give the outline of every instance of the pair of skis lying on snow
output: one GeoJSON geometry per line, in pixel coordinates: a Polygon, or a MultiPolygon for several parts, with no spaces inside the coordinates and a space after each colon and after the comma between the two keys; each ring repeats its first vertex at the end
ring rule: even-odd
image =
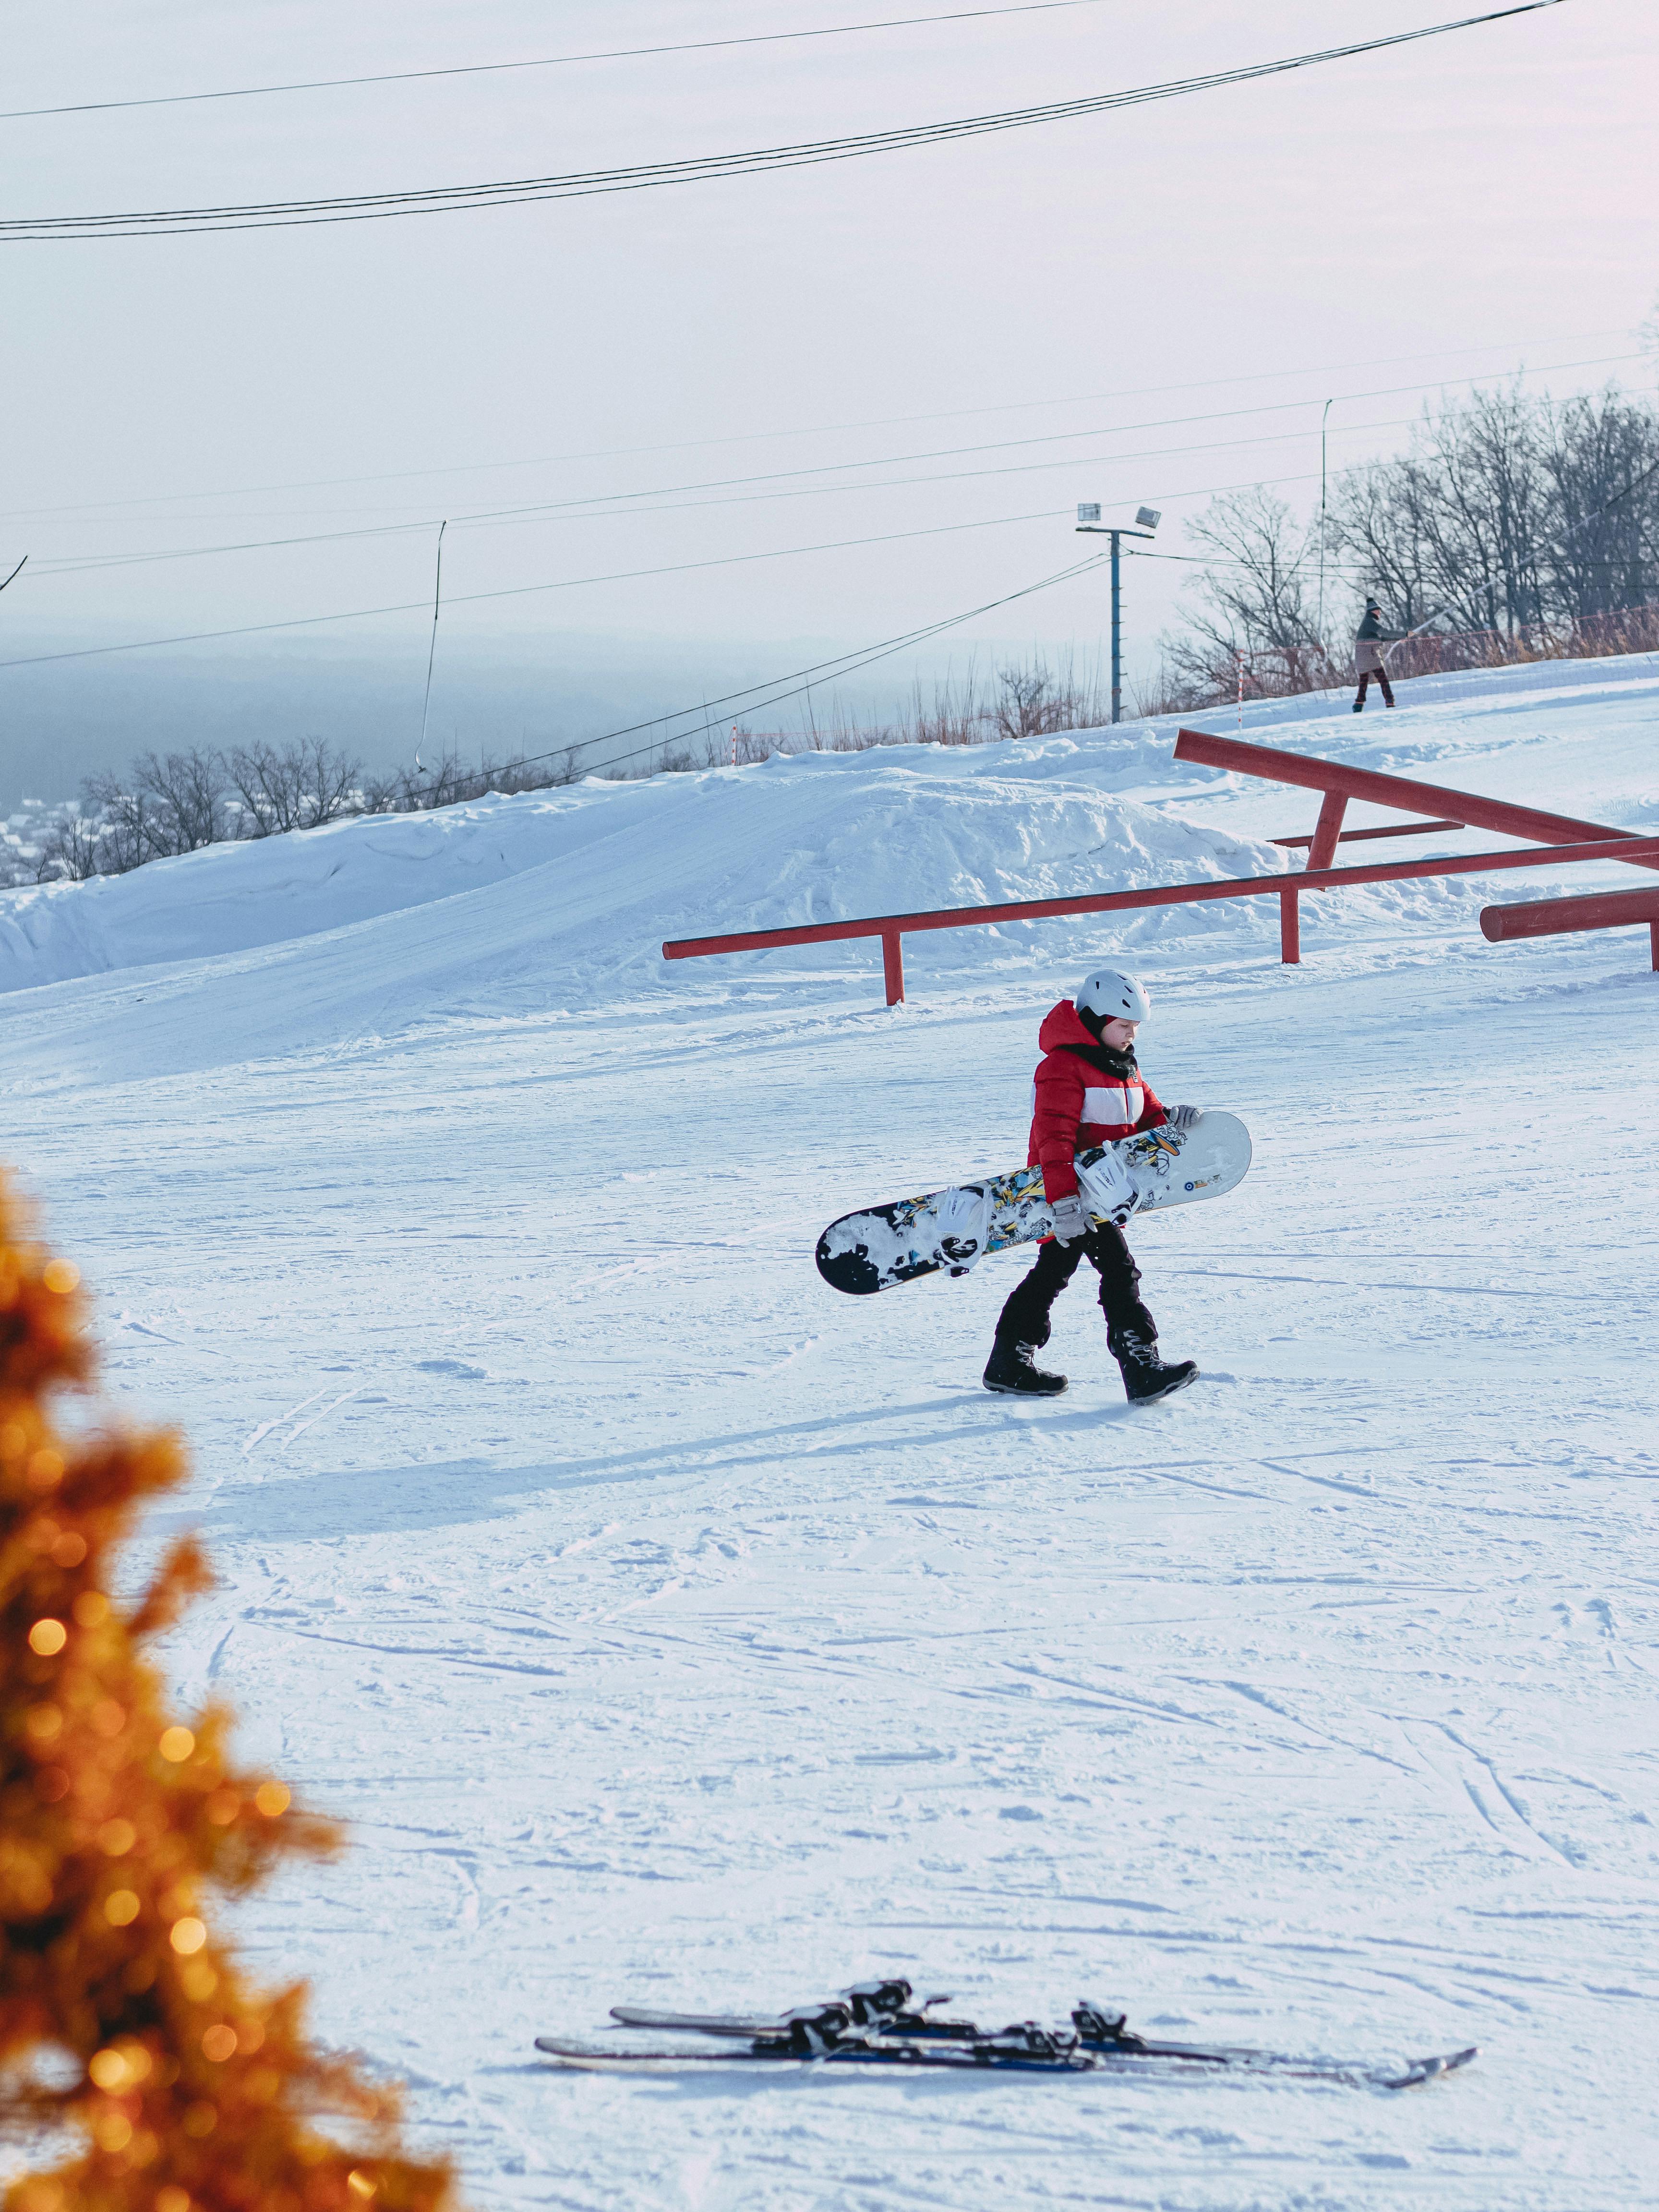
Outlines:
{"type": "Polygon", "coordinates": [[[562,2066],[591,2071],[671,2072],[701,2064],[805,2063],[1027,2073],[1168,2072],[1266,2075],[1387,2090],[1416,2087],[1466,2065],[1479,2054],[1475,2046],[1392,2067],[1225,2046],[1190,2045],[1146,2039],[1129,2031],[1123,2013],[1084,2002],[1073,2010],[1071,2029],[1059,2032],[1024,2021],[993,2033],[934,2011],[951,1999],[935,1996],[914,2005],[912,1984],[902,1978],[854,1986],[841,1998],[769,2018],[678,2013],[625,2004],[612,2008],[612,2019],[626,2028],[700,2034],[727,2047],[626,2046],[538,2036],[535,2048],[562,2066]]]}

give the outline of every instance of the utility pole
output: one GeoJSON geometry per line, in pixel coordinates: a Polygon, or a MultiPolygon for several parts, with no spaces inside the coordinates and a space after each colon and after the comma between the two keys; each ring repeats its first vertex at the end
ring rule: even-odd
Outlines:
{"type": "Polygon", "coordinates": [[[1327,398],[1322,416],[1321,447],[1320,555],[1318,594],[1318,633],[1322,650],[1324,643],[1323,615],[1327,532],[1327,430],[1328,413],[1334,398],[1327,398]]]}
{"type": "Polygon", "coordinates": [[[1152,538],[1162,517],[1160,512],[1142,506],[1136,513],[1136,527],[1100,526],[1101,505],[1097,502],[1085,502],[1078,504],[1078,534],[1106,534],[1110,541],[1111,723],[1115,726],[1121,720],[1121,540],[1125,537],[1152,538]]]}

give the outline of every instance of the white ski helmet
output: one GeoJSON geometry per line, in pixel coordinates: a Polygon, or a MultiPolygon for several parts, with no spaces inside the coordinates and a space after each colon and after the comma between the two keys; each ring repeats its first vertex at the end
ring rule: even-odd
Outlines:
{"type": "Polygon", "coordinates": [[[1104,1023],[1118,1018],[1138,1024],[1148,1018],[1152,1006],[1147,990],[1136,976],[1111,969],[1100,969],[1086,976],[1076,994],[1073,1003],[1079,1013],[1089,1012],[1104,1023]]]}

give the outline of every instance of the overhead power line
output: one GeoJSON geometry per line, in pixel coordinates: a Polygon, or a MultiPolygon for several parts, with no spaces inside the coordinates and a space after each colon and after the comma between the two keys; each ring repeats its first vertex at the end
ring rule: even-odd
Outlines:
{"type": "Polygon", "coordinates": [[[0,120],[23,119],[111,112],[522,71],[856,35],[895,29],[1064,10],[1103,3],[1101,0],[1022,0],[1022,4],[975,9],[797,30],[522,59],[231,88],[198,92],[68,104],[0,112],[0,120]]]}
{"type": "MultiPolygon", "coordinates": [[[[386,471],[325,479],[302,479],[0,511],[0,520],[36,519],[75,513],[111,513],[132,507],[515,470],[684,450],[767,442],[988,415],[1022,413],[1121,398],[1233,387],[1484,353],[1522,354],[1540,343],[1548,348],[1628,334],[1622,325],[1613,329],[1559,335],[1546,341],[1506,341],[1333,363],[1299,364],[1290,368],[1081,393],[827,424],[809,424],[701,439],[685,439],[618,448],[584,449],[497,461],[386,471]]],[[[1321,404],[1318,396],[1284,405],[1321,404]]],[[[1442,375],[1430,383],[1463,380],[1442,375]]]]}
{"type": "MultiPolygon", "coordinates": [[[[1557,550],[1563,550],[1632,493],[1659,472],[1659,462],[1655,462],[1598,507],[1583,518],[1558,541],[1557,550]]],[[[1605,565],[1592,563],[1585,565],[1605,565]]]]}
{"type": "MultiPolygon", "coordinates": [[[[723,556],[454,595],[448,604],[462,605],[617,582],[645,580],[834,550],[850,550],[1041,520],[1054,521],[1071,510],[1044,508],[1016,514],[723,556]]],[[[0,671],[425,611],[430,602],[424,599],[362,609],[334,611],[313,616],[93,647],[70,648],[0,660],[0,671]]],[[[1155,489],[1150,496],[1165,501],[1320,481],[1320,472],[1314,469],[1206,486],[1155,489]]],[[[1139,551],[1135,557],[1189,562],[1195,565],[1228,565],[1218,558],[1139,551]]],[[[1654,472],[1650,471],[1622,490],[1608,506],[1616,504],[1654,472]]]]}
{"type": "MultiPolygon", "coordinates": [[[[711,701],[702,696],[694,704],[523,758],[522,766],[593,750],[648,729],[662,730],[692,715],[706,718],[713,708],[752,714],[782,703],[826,679],[837,680],[990,613],[1085,574],[1103,564],[1106,554],[1092,553],[1034,582],[975,606],[889,638],[733,691],[711,701]]],[[[617,767],[660,748],[669,738],[665,735],[605,764],[617,767]]],[[[56,659],[86,657],[76,653],[36,658],[56,659]]],[[[365,613],[406,611],[406,608],[362,611],[365,613]]],[[[299,626],[293,623],[261,626],[269,629],[299,626]]],[[[15,660],[0,667],[33,665],[15,660]]],[[[472,599],[501,596],[486,592],[472,599]]],[[[132,647],[111,647],[104,651],[129,650],[132,647]]],[[[690,566],[724,565],[707,562],[690,566]]]]}
{"type": "Polygon", "coordinates": [[[1270,77],[1552,9],[1564,0],[1520,0],[1520,4],[1419,29],[1168,82],[968,118],[734,153],[459,186],[252,204],[0,220],[0,241],[30,242],[109,239],[307,226],[521,204],[754,175],[947,143],[1082,118],[1270,77]]]}
{"type": "MultiPolygon", "coordinates": [[[[459,528],[560,520],[597,520],[828,493],[865,493],[1017,473],[1092,468],[1258,443],[1287,441],[1309,434],[1302,428],[1254,434],[1247,437],[1135,452],[1076,455],[1001,468],[939,471],[916,477],[886,477],[842,483],[802,483],[801,479],[1068,442],[1084,439],[1305,409],[1318,402],[1297,400],[1053,434],[813,466],[463,513],[453,519],[459,528]],[[793,490],[763,493],[747,487],[793,483],[793,490]],[[679,494],[726,493],[726,498],[681,499],[679,494]]],[[[441,518],[430,516],[259,540],[108,555],[62,556],[37,563],[34,574],[42,580],[110,568],[403,535],[431,529],[441,518]]],[[[1517,377],[1623,362],[1639,356],[1619,355],[1512,372],[1517,377]]],[[[1419,383],[1334,395],[1338,402],[1400,395],[1430,388],[1419,383]]],[[[1403,426],[1393,421],[1339,425],[1335,434],[1354,434],[1403,426]]]]}
{"type": "MultiPolygon", "coordinates": [[[[453,607],[623,581],[641,580],[799,556],[1062,519],[1071,509],[1043,508],[1008,515],[734,555],[451,595],[444,603],[453,607]]],[[[428,611],[434,601],[426,599],[192,633],[29,654],[0,661],[0,672],[256,635],[268,635],[301,629],[428,611]]],[[[1159,497],[1194,496],[1251,488],[1262,479],[1247,479],[1243,483],[1209,486],[1190,494],[1156,493],[1159,497]]],[[[1103,556],[1091,557],[1029,589],[1034,592],[1089,568],[1103,556]]],[[[1265,480],[1278,483],[1307,481],[1306,476],[1290,476],[1265,480]]],[[[720,702],[698,702],[697,712],[720,702]]]]}
{"type": "MultiPolygon", "coordinates": [[[[447,604],[453,606],[624,580],[635,580],[831,550],[847,550],[1053,518],[1056,511],[1044,508],[1018,515],[864,536],[850,539],[659,565],[646,568],[452,595],[447,604]]],[[[28,655],[0,661],[0,670],[95,658],[124,653],[277,632],[426,610],[432,602],[424,597],[418,600],[195,633],[28,655]]]]}
{"type": "Polygon", "coordinates": [[[962,612],[881,641],[711,700],[701,697],[696,702],[572,744],[554,747],[541,754],[524,757],[518,765],[532,765],[596,748],[648,729],[664,730],[665,734],[605,764],[613,768],[657,750],[673,740],[665,726],[691,718],[706,717],[714,708],[754,714],[799,696],[828,680],[837,681],[908,648],[924,642],[978,617],[1076,578],[1104,564],[1109,556],[1093,553],[1036,582],[962,612]]]}

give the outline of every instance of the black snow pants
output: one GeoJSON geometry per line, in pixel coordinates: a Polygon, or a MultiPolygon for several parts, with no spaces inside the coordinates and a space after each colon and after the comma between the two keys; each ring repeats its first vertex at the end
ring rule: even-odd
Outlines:
{"type": "Polygon", "coordinates": [[[1379,685],[1387,708],[1392,708],[1395,703],[1387,672],[1381,669],[1365,671],[1359,675],[1356,708],[1363,708],[1366,698],[1368,685],[1374,678],[1379,685]]]}
{"type": "Polygon", "coordinates": [[[1121,1230],[1110,1222],[1096,1226],[1085,1237],[1065,1246],[1054,1240],[1042,1243],[1035,1266],[1008,1297],[997,1325],[997,1340],[1042,1346],[1049,1340],[1051,1307],[1085,1255],[1098,1273],[1100,1304],[1109,1327],[1109,1340],[1115,1351],[1120,1333],[1132,1330],[1152,1343],[1158,1335],[1154,1320],[1139,1296],[1139,1273],[1121,1230]]]}

